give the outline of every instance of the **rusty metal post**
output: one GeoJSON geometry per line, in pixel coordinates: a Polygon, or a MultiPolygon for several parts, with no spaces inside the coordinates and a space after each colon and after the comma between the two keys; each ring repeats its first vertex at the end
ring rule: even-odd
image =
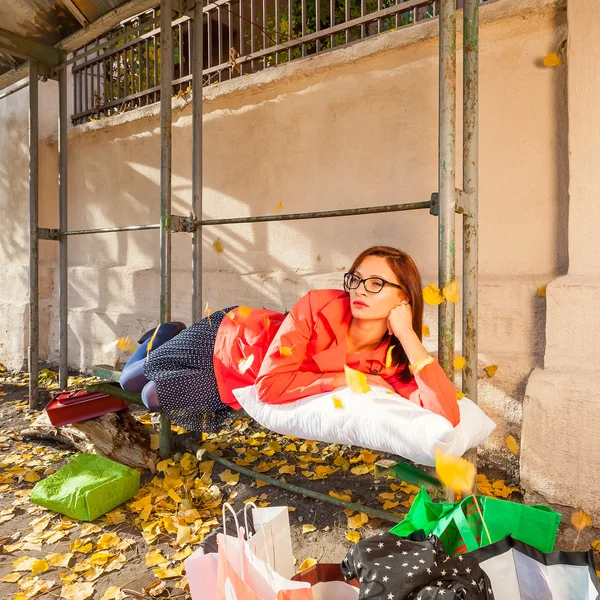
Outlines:
{"type": "Polygon", "coordinates": [[[39,242],[38,219],[38,190],[39,138],[39,108],[38,85],[38,62],[30,59],[29,64],[29,185],[30,227],[29,297],[29,337],[28,360],[29,382],[29,407],[33,410],[39,410],[39,393],[38,384],[39,362],[39,242]]]}
{"type": "MultiPolygon", "coordinates": [[[[67,142],[67,69],[61,69],[59,73],[59,117],[58,130],[59,134],[58,141],[59,165],[59,230],[61,234],[67,231],[68,225],[67,142]]],[[[61,235],[59,239],[59,385],[60,389],[66,389],[68,382],[68,237],[61,235]]]]}
{"type": "MultiPolygon", "coordinates": [[[[192,104],[192,212],[200,222],[203,212],[202,203],[203,181],[203,160],[202,156],[203,148],[203,111],[202,106],[203,70],[203,2],[197,0],[194,5],[192,39],[193,48],[192,69],[193,95],[192,104]]],[[[192,243],[192,324],[201,319],[202,311],[202,227],[199,223],[193,232],[192,243]]]]}
{"type": "MultiPolygon", "coordinates": [[[[160,37],[161,96],[160,101],[160,125],[161,129],[160,146],[160,200],[161,210],[160,233],[160,324],[167,322],[171,320],[171,184],[172,162],[172,90],[173,68],[173,34],[171,22],[172,16],[172,0],[161,0],[160,17],[161,28],[160,37]]],[[[166,459],[171,453],[171,439],[170,420],[165,416],[161,414],[160,427],[160,456],[166,459]]]]}
{"type": "Polygon", "coordinates": [[[462,376],[462,390],[472,401],[477,402],[477,371],[478,349],[477,331],[478,313],[478,99],[479,37],[478,0],[465,0],[463,12],[463,187],[465,210],[463,217],[463,305],[462,328],[463,352],[466,361],[462,376]]]}
{"type": "MultiPolygon", "coordinates": [[[[439,284],[440,290],[455,279],[455,220],[456,198],[455,169],[455,130],[456,108],[456,0],[440,0],[439,35],[439,142],[438,173],[440,209],[439,214],[439,284]]],[[[455,305],[451,302],[442,302],[439,306],[439,331],[438,348],[439,362],[452,382],[454,375],[455,305]]]]}

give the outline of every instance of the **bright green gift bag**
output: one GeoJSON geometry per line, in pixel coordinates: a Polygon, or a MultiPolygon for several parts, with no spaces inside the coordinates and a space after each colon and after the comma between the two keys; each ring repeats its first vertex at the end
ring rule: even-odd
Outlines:
{"type": "Polygon", "coordinates": [[[434,503],[423,487],[417,496],[404,520],[390,531],[403,538],[418,530],[423,530],[427,536],[431,533],[440,538],[449,554],[461,554],[498,541],[509,535],[546,553],[553,551],[561,515],[545,505],[534,505],[530,506],[486,496],[477,496],[491,538],[491,542],[482,524],[480,515],[472,495],[457,503],[434,503]]]}
{"type": "Polygon", "coordinates": [[[92,521],[126,501],[138,492],[140,483],[140,473],[131,468],[98,455],[81,453],[57,472],[36,484],[30,495],[31,502],[72,518],[84,521],[92,521]]]}

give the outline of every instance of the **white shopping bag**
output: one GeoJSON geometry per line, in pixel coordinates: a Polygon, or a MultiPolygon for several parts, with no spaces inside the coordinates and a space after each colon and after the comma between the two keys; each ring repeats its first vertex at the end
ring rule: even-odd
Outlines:
{"type": "MultiPolygon", "coordinates": [[[[248,539],[249,546],[257,557],[269,564],[280,575],[289,580],[295,575],[288,506],[259,508],[252,503],[247,503],[245,509],[245,516],[248,515],[246,511],[251,510],[256,533],[248,539]]],[[[246,531],[249,531],[247,523],[245,523],[246,531]]]]}
{"type": "Polygon", "coordinates": [[[359,588],[354,587],[347,583],[339,581],[333,581],[331,582],[323,582],[312,585],[313,600],[357,600],[359,596],[359,588]]]}
{"type": "Polygon", "coordinates": [[[187,576],[189,581],[190,591],[193,600],[216,600],[217,579],[218,569],[218,555],[214,553],[205,554],[203,553],[197,555],[194,553],[184,561],[187,576]]]}

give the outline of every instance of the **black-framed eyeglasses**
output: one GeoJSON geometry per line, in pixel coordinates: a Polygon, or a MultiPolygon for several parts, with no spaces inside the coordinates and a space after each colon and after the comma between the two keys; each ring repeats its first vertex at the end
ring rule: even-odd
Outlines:
{"type": "Polygon", "coordinates": [[[386,285],[394,287],[403,290],[402,286],[388,281],[379,277],[371,277],[363,279],[354,273],[344,273],[344,285],[346,290],[357,289],[360,285],[362,283],[366,291],[373,294],[379,293],[386,285]]]}

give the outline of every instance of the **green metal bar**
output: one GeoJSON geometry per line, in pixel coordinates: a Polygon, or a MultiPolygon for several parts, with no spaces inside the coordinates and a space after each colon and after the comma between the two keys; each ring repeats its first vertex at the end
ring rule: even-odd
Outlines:
{"type": "MultiPolygon", "coordinates": [[[[456,0],[440,0],[439,37],[439,156],[438,164],[440,209],[439,220],[439,284],[440,290],[455,279],[455,211],[456,207],[455,164],[456,77],[456,0]]],[[[440,363],[450,380],[454,380],[455,303],[443,301],[439,306],[438,318],[439,322],[438,356],[440,363]]]]}
{"type": "Polygon", "coordinates": [[[86,391],[91,392],[101,392],[122,398],[132,403],[145,407],[140,394],[136,394],[123,390],[120,386],[107,382],[100,383],[86,385],[86,391]]]}
{"type": "MultiPolygon", "coordinates": [[[[388,522],[397,523],[402,521],[405,517],[380,510],[349,502],[344,501],[273,478],[238,465],[224,458],[209,452],[204,451],[203,456],[221,464],[232,470],[236,471],[247,476],[267,483],[297,494],[310,497],[314,499],[336,505],[342,508],[364,513],[372,517],[380,519],[388,522]]],[[[196,453],[201,449],[198,446],[186,440],[185,444],[188,449],[196,453]]]]}

